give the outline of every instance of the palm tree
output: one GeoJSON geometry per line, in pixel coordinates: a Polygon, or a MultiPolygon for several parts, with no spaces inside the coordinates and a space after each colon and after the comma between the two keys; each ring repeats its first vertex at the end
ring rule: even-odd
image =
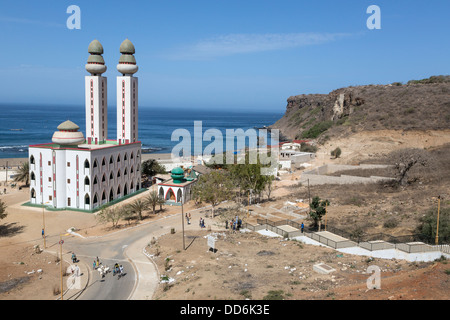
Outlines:
{"type": "Polygon", "coordinates": [[[162,210],[162,206],[165,202],[164,199],[159,196],[157,191],[151,191],[147,198],[147,204],[152,207],[153,211],[153,214],[156,214],[156,205],[160,205],[160,206],[162,210]]]}
{"type": "Polygon", "coordinates": [[[29,184],[29,176],[30,178],[29,169],[29,162],[24,162],[26,163],[22,163],[19,167],[17,173],[14,178],[14,182],[21,182],[25,181],[25,185],[28,186],[29,184]]]}
{"type": "Polygon", "coordinates": [[[128,205],[129,209],[133,212],[137,214],[139,218],[139,220],[142,220],[142,213],[146,208],[146,204],[145,202],[140,200],[139,198],[132,203],[128,205]]]}
{"type": "Polygon", "coordinates": [[[0,201],[0,219],[4,219],[7,215],[6,210],[7,207],[5,203],[1,200],[0,201]]]}

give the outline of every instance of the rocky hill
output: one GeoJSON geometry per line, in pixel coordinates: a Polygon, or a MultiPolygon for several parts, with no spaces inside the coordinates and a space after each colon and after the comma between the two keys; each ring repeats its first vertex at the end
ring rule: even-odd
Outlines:
{"type": "Polygon", "coordinates": [[[405,84],[398,82],[386,85],[372,85],[354,86],[338,89],[326,94],[313,94],[292,96],[287,99],[286,114],[271,127],[280,130],[282,135],[289,139],[318,139],[323,141],[333,137],[340,136],[362,131],[385,130],[441,130],[450,128],[450,76],[433,76],[427,79],[419,80],[412,80],[405,84]]]}

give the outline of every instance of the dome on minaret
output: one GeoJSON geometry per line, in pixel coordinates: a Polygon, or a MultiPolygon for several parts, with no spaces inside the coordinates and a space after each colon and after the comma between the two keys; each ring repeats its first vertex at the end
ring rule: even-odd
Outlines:
{"type": "Polygon", "coordinates": [[[103,47],[99,41],[97,40],[93,40],[90,44],[88,48],[88,52],[91,54],[96,54],[100,55],[103,54],[103,47]]]}
{"type": "Polygon", "coordinates": [[[101,56],[103,53],[103,47],[99,41],[97,40],[93,40],[90,44],[88,48],[88,52],[90,53],[86,66],[85,66],[87,71],[93,75],[100,75],[105,72],[107,68],[104,61],[103,57],[101,56]]]}
{"type": "Polygon", "coordinates": [[[119,49],[121,54],[135,54],[135,48],[131,41],[128,39],[127,39],[123,41],[119,49]]]}
{"type": "Polygon", "coordinates": [[[78,131],[79,130],[79,126],[69,120],[68,120],[60,124],[57,128],[59,131],[55,131],[52,138],[52,142],[57,144],[64,145],[78,145],[84,143],[85,139],[83,133],[78,131]]]}
{"type": "Polygon", "coordinates": [[[117,70],[124,75],[129,74],[127,75],[132,75],[138,71],[138,66],[136,65],[136,61],[134,56],[133,55],[135,52],[135,48],[131,41],[127,39],[122,42],[122,43],[119,49],[120,53],[122,53],[122,54],[119,60],[119,64],[117,66],[117,70]]]}

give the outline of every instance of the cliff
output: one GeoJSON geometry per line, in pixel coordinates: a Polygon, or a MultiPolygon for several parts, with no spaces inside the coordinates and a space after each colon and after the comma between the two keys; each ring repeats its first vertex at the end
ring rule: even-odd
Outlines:
{"type": "Polygon", "coordinates": [[[406,84],[396,83],[385,85],[372,85],[354,86],[338,89],[326,94],[313,94],[292,96],[288,98],[285,115],[270,128],[280,129],[282,135],[290,139],[322,139],[361,131],[390,129],[391,130],[441,130],[450,128],[450,76],[434,76],[427,79],[410,81],[406,84]]]}

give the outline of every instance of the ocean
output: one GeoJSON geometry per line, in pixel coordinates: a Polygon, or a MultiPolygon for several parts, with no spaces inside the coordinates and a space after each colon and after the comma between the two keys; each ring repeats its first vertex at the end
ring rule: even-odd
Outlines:
{"type": "MultiPolygon", "coordinates": [[[[223,134],[224,140],[223,150],[226,150],[225,135],[227,129],[240,129],[247,130],[271,125],[283,116],[283,112],[240,111],[208,110],[174,109],[152,108],[139,106],[139,112],[138,133],[142,146],[143,153],[170,153],[174,147],[179,144],[181,140],[171,141],[172,132],[177,129],[184,129],[189,131],[191,135],[192,154],[195,154],[194,147],[194,121],[201,121],[203,133],[209,129],[218,129],[223,134]]],[[[51,142],[52,135],[57,130],[57,126],[66,120],[70,120],[78,125],[85,136],[85,110],[84,106],[63,107],[39,105],[6,105],[0,105],[0,158],[28,158],[28,145],[51,142]]],[[[108,139],[116,139],[116,106],[108,108],[108,139]]],[[[203,140],[203,149],[212,142],[203,140]]],[[[248,138],[245,143],[248,145],[248,138]]]]}

